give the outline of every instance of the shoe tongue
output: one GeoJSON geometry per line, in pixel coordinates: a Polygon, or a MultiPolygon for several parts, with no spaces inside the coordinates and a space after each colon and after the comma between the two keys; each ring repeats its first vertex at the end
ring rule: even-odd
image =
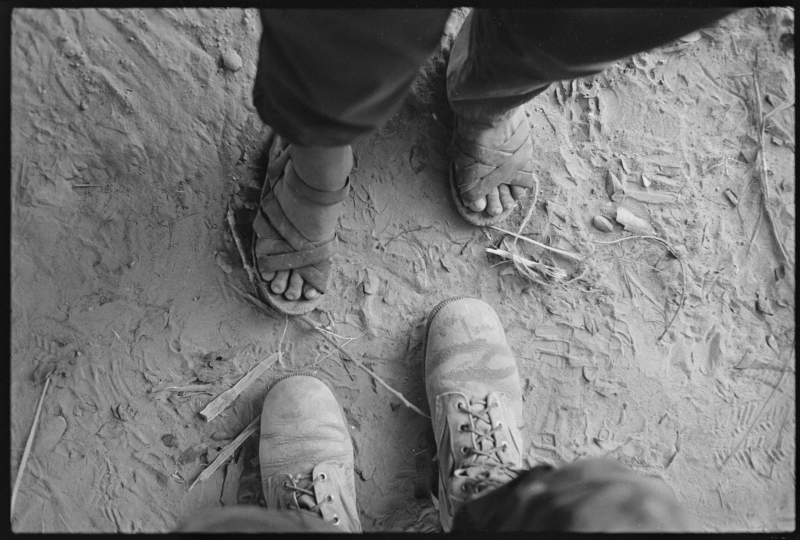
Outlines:
{"type": "MultiPolygon", "coordinates": [[[[475,431],[482,434],[487,433],[492,429],[492,425],[481,418],[473,417],[475,431]]],[[[495,435],[493,435],[481,440],[477,444],[477,449],[481,451],[486,452],[490,450],[496,446],[495,435]]],[[[477,462],[493,461],[499,461],[497,457],[493,455],[492,457],[480,456],[478,457],[477,462]]],[[[479,412],[487,416],[488,415],[485,409],[479,412]]],[[[476,438],[479,437],[476,433],[476,438]]]]}
{"type": "MultiPolygon", "coordinates": [[[[300,508],[307,510],[311,510],[316,503],[316,501],[314,497],[304,494],[300,494],[297,498],[298,503],[300,508]]],[[[321,510],[319,509],[315,512],[322,516],[321,510]]]]}

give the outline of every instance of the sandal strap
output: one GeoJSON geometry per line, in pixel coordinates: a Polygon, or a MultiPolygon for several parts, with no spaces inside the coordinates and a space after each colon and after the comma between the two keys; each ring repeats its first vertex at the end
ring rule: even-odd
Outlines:
{"type": "Polygon", "coordinates": [[[340,203],[346,199],[349,194],[350,186],[350,181],[348,176],[343,187],[335,191],[324,191],[316,189],[306,184],[302,179],[295,171],[290,161],[285,176],[288,189],[298,196],[301,200],[305,200],[321,206],[329,206],[340,203]]]}
{"type": "Polygon", "coordinates": [[[450,150],[453,157],[458,188],[463,200],[468,203],[473,202],[501,184],[515,185],[530,188],[534,185],[532,170],[532,145],[529,127],[525,121],[520,121],[511,137],[498,147],[492,148],[481,145],[467,139],[456,130],[451,145],[450,150]]]}
{"type": "Polygon", "coordinates": [[[348,176],[343,187],[335,191],[322,191],[308,185],[296,172],[291,162],[291,144],[267,167],[267,178],[273,186],[283,177],[286,187],[301,199],[322,206],[330,206],[344,201],[348,197],[350,186],[350,181],[348,176]]]}
{"type": "Polygon", "coordinates": [[[260,272],[270,272],[284,270],[294,270],[309,284],[321,292],[326,292],[330,267],[330,260],[339,245],[335,236],[322,244],[317,246],[306,240],[288,219],[276,198],[268,196],[262,203],[262,209],[255,218],[253,226],[258,238],[254,250],[260,272]],[[270,228],[276,230],[283,240],[268,238],[271,232],[270,228]],[[267,215],[272,216],[270,221],[267,215]]]}

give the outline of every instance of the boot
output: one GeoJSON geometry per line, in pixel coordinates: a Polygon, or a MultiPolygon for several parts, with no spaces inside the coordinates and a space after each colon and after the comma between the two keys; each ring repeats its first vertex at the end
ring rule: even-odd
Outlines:
{"type": "Polygon", "coordinates": [[[291,375],[278,380],[268,391],[263,407],[259,450],[262,482],[267,508],[311,512],[340,528],[342,532],[362,532],[356,505],[356,495],[354,479],[354,451],[343,412],[328,386],[318,378],[306,375],[291,375]]]}
{"type": "Polygon", "coordinates": [[[444,531],[449,532],[458,509],[467,501],[484,495],[515,478],[521,470],[523,443],[520,432],[522,412],[521,387],[515,359],[507,343],[501,322],[492,308],[483,301],[464,297],[456,297],[441,302],[430,313],[426,326],[424,352],[426,389],[436,441],[439,466],[439,499],[440,517],[444,531]]]}

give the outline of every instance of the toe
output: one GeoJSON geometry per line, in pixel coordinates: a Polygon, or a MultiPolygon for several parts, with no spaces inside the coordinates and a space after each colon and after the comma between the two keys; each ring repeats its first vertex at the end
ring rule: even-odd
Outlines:
{"type": "Polygon", "coordinates": [[[289,285],[284,295],[288,300],[295,300],[299,299],[302,291],[304,281],[300,275],[296,272],[292,272],[289,281],[289,285]]]}
{"type": "Polygon", "coordinates": [[[269,282],[275,279],[276,274],[273,270],[272,272],[262,272],[261,275],[264,281],[269,282]]]}
{"type": "Polygon", "coordinates": [[[305,298],[309,300],[313,300],[319,296],[319,291],[310,285],[306,284],[303,288],[303,293],[305,298]]]}
{"type": "Polygon", "coordinates": [[[467,205],[470,209],[476,212],[481,212],[486,208],[487,202],[485,197],[482,197],[471,203],[467,205]]]}
{"type": "Polygon", "coordinates": [[[498,188],[499,197],[503,210],[510,210],[515,206],[516,202],[512,196],[508,185],[504,184],[500,184],[498,188]]]}
{"type": "Polygon", "coordinates": [[[486,195],[487,202],[486,211],[489,215],[494,216],[498,215],[502,212],[503,208],[500,199],[499,193],[497,189],[493,189],[486,195]]]}
{"type": "Polygon", "coordinates": [[[273,293],[278,294],[282,294],[286,290],[287,284],[289,277],[290,271],[278,271],[275,277],[271,283],[271,289],[273,293]]]}
{"type": "Polygon", "coordinates": [[[527,189],[521,186],[513,185],[510,187],[510,191],[513,198],[518,201],[526,195],[527,189]]]}

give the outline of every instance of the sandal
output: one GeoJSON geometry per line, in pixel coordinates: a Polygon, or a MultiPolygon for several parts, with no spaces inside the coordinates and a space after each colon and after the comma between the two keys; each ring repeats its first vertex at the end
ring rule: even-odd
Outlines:
{"type": "Polygon", "coordinates": [[[505,220],[517,206],[504,210],[500,215],[489,216],[483,211],[477,212],[472,210],[467,206],[501,184],[514,185],[529,189],[533,187],[532,157],[533,151],[529,127],[523,107],[521,105],[506,121],[514,126],[514,132],[508,139],[488,132],[486,139],[480,143],[467,139],[458,129],[458,116],[456,119],[450,151],[451,160],[450,175],[451,193],[460,214],[469,222],[478,226],[491,225],[505,220]]]}
{"type": "Polygon", "coordinates": [[[277,135],[270,151],[270,162],[262,191],[260,207],[253,224],[252,256],[259,280],[258,287],[263,299],[282,313],[289,315],[298,315],[313,311],[324,299],[332,268],[331,258],[336,251],[338,244],[335,231],[330,238],[315,242],[308,241],[286,215],[274,191],[279,182],[286,182],[286,186],[295,198],[312,207],[329,206],[342,203],[348,196],[350,183],[348,178],[343,188],[332,192],[321,191],[308,186],[295,172],[291,162],[291,145],[286,145],[277,135]],[[288,269],[300,274],[305,283],[317,289],[321,294],[310,301],[302,295],[296,300],[287,300],[280,294],[272,293],[261,273],[275,272],[288,269]]]}

